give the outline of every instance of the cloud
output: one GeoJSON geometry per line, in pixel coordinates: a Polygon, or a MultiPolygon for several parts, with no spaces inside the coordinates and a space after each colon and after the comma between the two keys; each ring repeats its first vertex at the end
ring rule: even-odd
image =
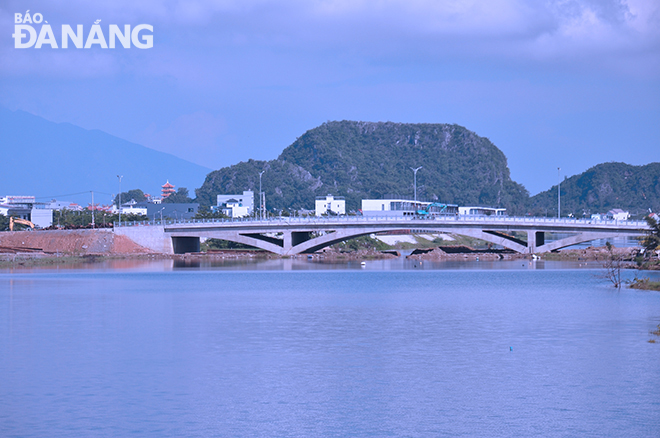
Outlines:
{"type": "MultiPolygon", "coordinates": [[[[90,3],[86,0],[72,0],[58,4],[42,0],[31,3],[33,11],[43,11],[44,17],[54,23],[83,23],[90,26],[94,19],[103,19],[102,23],[148,23],[154,25],[154,48],[145,53],[135,50],[86,50],[76,54],[71,50],[15,50],[10,37],[0,42],[1,71],[8,75],[31,73],[51,76],[70,73],[74,76],[101,76],[140,72],[134,65],[158,67],[148,74],[163,74],[190,80],[206,79],[215,68],[214,55],[222,54],[227,62],[239,62],[247,57],[286,55],[286,61],[302,62],[320,54],[386,64],[444,62],[449,58],[516,62],[580,64],[597,69],[620,70],[625,67],[612,58],[625,57],[630,71],[650,70],[660,63],[660,3],[652,0],[415,0],[226,0],[118,0],[90,3]]],[[[24,12],[24,1],[10,0],[0,7],[0,24],[11,26],[14,12],[24,12]]]]}

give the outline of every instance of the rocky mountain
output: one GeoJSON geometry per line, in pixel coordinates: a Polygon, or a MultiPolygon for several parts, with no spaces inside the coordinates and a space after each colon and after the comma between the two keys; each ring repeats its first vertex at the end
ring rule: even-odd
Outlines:
{"type": "Polygon", "coordinates": [[[265,171],[261,180],[269,209],[313,208],[315,196],[330,194],[346,197],[347,210],[358,210],[362,198],[400,197],[412,199],[414,190],[412,167],[422,166],[417,175],[417,199],[464,205],[471,204],[504,207],[512,214],[523,213],[529,194],[523,186],[512,181],[504,154],[486,138],[481,137],[461,126],[444,124],[415,124],[343,121],[329,122],[306,132],[272,161],[247,161],[211,172],[196,193],[199,202],[209,205],[215,203],[215,195],[225,193],[238,193],[248,189],[259,191],[259,172],[265,171]]]}
{"type": "MultiPolygon", "coordinates": [[[[649,209],[655,212],[660,211],[660,163],[656,162],[641,166],[611,162],[597,165],[580,174],[565,179],[561,184],[561,201],[562,217],[572,213],[578,217],[595,213],[605,213],[613,208],[622,208],[641,218],[649,209]]],[[[542,216],[546,215],[557,216],[557,185],[530,198],[529,210],[532,214],[542,216]]]]}

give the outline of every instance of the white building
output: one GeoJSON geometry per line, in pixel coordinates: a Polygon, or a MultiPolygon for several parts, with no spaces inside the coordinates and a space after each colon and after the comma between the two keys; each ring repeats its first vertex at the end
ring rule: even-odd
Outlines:
{"type": "Polygon", "coordinates": [[[425,214],[436,215],[434,214],[453,215],[458,213],[458,205],[435,203],[418,201],[401,199],[362,199],[362,212],[363,216],[384,216],[388,217],[403,216],[413,216],[417,215],[419,211],[426,212],[425,214]]]}
{"type": "Polygon", "coordinates": [[[621,209],[612,209],[606,215],[608,219],[614,219],[612,220],[623,221],[628,220],[630,217],[630,213],[621,209]]]}
{"type": "MultiPolygon", "coordinates": [[[[34,197],[21,197],[23,201],[29,201],[25,203],[9,202],[11,203],[0,204],[0,214],[7,216],[12,216],[31,221],[38,228],[45,228],[51,226],[53,221],[53,210],[49,208],[45,208],[45,204],[39,204],[34,202],[34,197]]],[[[4,198],[7,200],[8,196],[4,198]]]]}
{"type": "Polygon", "coordinates": [[[316,197],[315,204],[315,215],[320,216],[324,214],[345,215],[345,201],[344,197],[335,197],[329,194],[324,197],[316,197]]]}
{"type": "Polygon", "coordinates": [[[506,208],[497,208],[474,206],[466,206],[464,207],[458,207],[459,215],[489,216],[506,216],[506,208]]]}
{"type": "MultiPolygon", "coordinates": [[[[121,214],[124,215],[134,214],[139,215],[147,215],[147,207],[145,203],[137,203],[133,198],[131,200],[121,205],[121,214]]],[[[116,205],[113,205],[111,211],[113,214],[117,214],[118,210],[116,205]]]]}
{"type": "Polygon", "coordinates": [[[242,217],[251,215],[254,210],[254,191],[243,191],[242,195],[233,194],[225,195],[217,195],[217,207],[222,209],[224,214],[231,217],[242,217]],[[231,214],[225,213],[224,209],[232,209],[231,214]]]}
{"type": "Polygon", "coordinates": [[[28,220],[35,224],[39,228],[44,228],[52,226],[53,210],[43,203],[37,203],[34,196],[10,196],[0,197],[0,214],[7,216],[13,216],[28,220]]]}
{"type": "Polygon", "coordinates": [[[69,201],[62,201],[52,200],[52,201],[45,203],[45,207],[50,209],[59,211],[65,209],[71,211],[82,211],[83,209],[79,204],[73,203],[69,201]]]}
{"type": "Polygon", "coordinates": [[[245,217],[250,215],[250,207],[244,205],[238,200],[234,199],[230,199],[224,202],[224,207],[221,208],[222,213],[227,216],[232,218],[245,217]]]}
{"type": "Polygon", "coordinates": [[[0,197],[0,204],[36,204],[35,196],[16,196],[10,195],[6,196],[0,197]]]}
{"type": "Polygon", "coordinates": [[[30,217],[31,222],[35,224],[36,227],[41,228],[45,228],[50,227],[53,223],[53,210],[46,208],[32,208],[31,212],[30,217]]]}

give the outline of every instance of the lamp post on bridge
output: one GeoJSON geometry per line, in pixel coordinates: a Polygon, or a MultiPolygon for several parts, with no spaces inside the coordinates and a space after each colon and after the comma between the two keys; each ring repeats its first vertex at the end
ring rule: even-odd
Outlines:
{"type": "Polygon", "coordinates": [[[262,184],[262,176],[264,172],[265,174],[265,170],[264,170],[260,172],[259,173],[259,189],[260,187],[259,193],[260,201],[259,199],[260,207],[260,219],[264,220],[263,219],[263,215],[264,211],[263,212],[264,207],[263,203],[262,184]]]}
{"type": "Polygon", "coordinates": [[[414,173],[414,198],[415,204],[417,201],[417,194],[416,181],[416,177],[417,171],[421,169],[422,167],[421,165],[420,167],[414,168],[410,167],[411,171],[412,169],[414,173]]]}
{"type": "Polygon", "coordinates": [[[121,192],[121,180],[123,177],[124,176],[117,175],[117,176],[119,180],[119,186],[118,205],[118,215],[119,213],[118,220],[120,227],[121,225],[121,197],[122,199],[121,192]]]}

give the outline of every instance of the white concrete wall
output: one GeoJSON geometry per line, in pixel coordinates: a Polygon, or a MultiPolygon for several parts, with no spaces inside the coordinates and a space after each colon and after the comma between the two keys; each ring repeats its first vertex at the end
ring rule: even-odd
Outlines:
{"type": "Polygon", "coordinates": [[[251,214],[254,209],[254,191],[243,191],[242,195],[235,194],[231,195],[217,195],[217,206],[221,206],[231,199],[236,199],[240,203],[242,207],[247,207],[248,211],[247,215],[251,214]]]}
{"type": "Polygon", "coordinates": [[[232,205],[233,206],[223,209],[223,213],[232,218],[236,218],[249,216],[250,214],[250,210],[248,206],[244,206],[232,205]]]}
{"type": "Polygon", "coordinates": [[[117,235],[123,235],[129,238],[139,245],[161,253],[172,254],[173,252],[172,240],[170,236],[165,233],[163,226],[128,226],[124,227],[115,227],[113,232],[117,235]]]}
{"type": "Polygon", "coordinates": [[[31,214],[31,221],[36,226],[40,228],[46,228],[52,225],[53,219],[53,210],[49,209],[32,209],[31,214]]]}
{"type": "Polygon", "coordinates": [[[338,215],[345,215],[345,200],[334,199],[334,196],[328,196],[324,199],[316,199],[315,204],[315,215],[320,216],[324,214],[329,210],[338,215]]]}
{"type": "Polygon", "coordinates": [[[362,211],[390,211],[390,204],[393,200],[386,200],[366,199],[362,199],[362,211]]]}

